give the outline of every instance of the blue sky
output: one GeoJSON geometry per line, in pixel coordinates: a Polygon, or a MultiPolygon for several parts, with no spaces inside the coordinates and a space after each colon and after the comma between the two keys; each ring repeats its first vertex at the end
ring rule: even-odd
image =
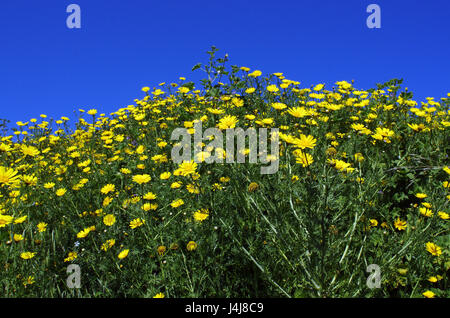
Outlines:
{"type": "Polygon", "coordinates": [[[169,1],[135,0],[131,1],[115,0],[56,0],[22,1],[2,1],[0,10],[0,117],[13,121],[26,121],[43,113],[56,119],[66,116],[72,119],[74,110],[95,108],[107,114],[133,103],[133,99],[142,97],[141,86],[155,87],[159,82],[175,82],[181,76],[197,81],[202,73],[191,73],[192,66],[207,59],[206,51],[214,44],[222,55],[228,52],[232,64],[261,70],[265,73],[283,72],[288,79],[300,81],[305,86],[324,82],[329,87],[338,80],[355,80],[355,87],[367,89],[393,78],[404,78],[404,84],[415,93],[416,101],[431,96],[439,98],[450,92],[450,0],[425,1],[421,0],[348,0],[344,1],[326,0],[317,1],[213,0],[169,1]],[[68,29],[66,25],[66,7],[73,2],[81,7],[81,29],[68,29]],[[367,7],[372,2],[381,7],[381,29],[370,29],[366,27],[367,7]]]}

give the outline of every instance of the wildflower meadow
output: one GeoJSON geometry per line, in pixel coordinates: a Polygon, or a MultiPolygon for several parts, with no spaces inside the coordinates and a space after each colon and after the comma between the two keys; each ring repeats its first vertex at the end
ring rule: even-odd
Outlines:
{"type": "Polygon", "coordinates": [[[95,109],[79,109],[73,116],[54,119],[50,114],[11,124],[3,120],[0,144],[0,288],[2,297],[269,297],[449,297],[450,242],[449,229],[450,171],[450,95],[417,101],[399,78],[367,89],[358,88],[357,82],[337,81],[332,88],[319,83],[308,88],[280,73],[266,74],[262,71],[232,64],[227,55],[221,56],[213,46],[204,61],[194,66],[192,71],[204,74],[203,80],[194,83],[183,77],[171,83],[149,83],[150,87],[136,88],[136,99],[114,113],[105,114],[95,109]],[[232,135],[238,129],[245,134],[232,135]],[[274,167],[264,173],[264,167],[274,167]]]}

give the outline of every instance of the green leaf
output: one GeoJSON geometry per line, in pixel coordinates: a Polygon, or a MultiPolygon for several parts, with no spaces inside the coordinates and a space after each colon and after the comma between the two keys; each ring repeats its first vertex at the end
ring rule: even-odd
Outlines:
{"type": "Polygon", "coordinates": [[[202,64],[200,63],[198,63],[192,67],[192,71],[194,71],[200,68],[201,68],[202,64]]]}

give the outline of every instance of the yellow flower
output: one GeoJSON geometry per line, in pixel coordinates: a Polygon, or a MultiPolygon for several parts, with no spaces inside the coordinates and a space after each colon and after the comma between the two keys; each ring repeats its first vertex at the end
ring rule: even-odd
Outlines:
{"type": "Polygon", "coordinates": [[[419,124],[414,124],[414,123],[412,124],[408,124],[408,126],[412,129],[417,132],[424,130],[426,128],[423,124],[417,125],[419,124]]]}
{"type": "Polygon", "coordinates": [[[373,138],[378,140],[382,140],[386,142],[386,143],[390,143],[391,142],[389,138],[390,137],[394,136],[395,132],[387,128],[377,127],[376,130],[375,134],[372,135],[373,138]]]}
{"type": "Polygon", "coordinates": [[[145,174],[141,175],[137,175],[133,176],[132,180],[137,183],[140,184],[148,183],[151,179],[151,178],[148,174],[145,174]]]}
{"type": "Polygon", "coordinates": [[[109,197],[105,197],[102,204],[103,207],[107,207],[113,200],[113,198],[109,197]]]}
{"type": "Polygon", "coordinates": [[[161,174],[160,177],[161,180],[166,180],[170,178],[171,174],[170,172],[165,172],[161,174]]]}
{"type": "Polygon", "coordinates": [[[174,175],[178,176],[179,175],[183,176],[187,176],[191,174],[194,174],[197,168],[197,163],[193,162],[195,161],[189,161],[191,162],[184,161],[179,165],[178,169],[174,171],[174,175]]]}
{"type": "Polygon", "coordinates": [[[126,249],[122,251],[118,254],[118,258],[120,259],[123,259],[127,257],[129,253],[129,249],[126,249]]]}
{"type": "Polygon", "coordinates": [[[9,145],[2,143],[0,143],[0,152],[10,152],[13,148],[12,149],[9,145]]]}
{"type": "Polygon", "coordinates": [[[104,251],[106,251],[110,248],[115,245],[115,241],[114,239],[110,239],[108,240],[104,243],[102,244],[101,249],[104,251]]]}
{"type": "Polygon", "coordinates": [[[355,153],[354,157],[356,161],[361,162],[365,159],[364,158],[362,154],[360,153],[355,153]]]}
{"type": "Polygon", "coordinates": [[[184,201],[182,199],[178,199],[171,202],[173,203],[169,204],[174,208],[176,208],[184,204],[184,201]]]}
{"type": "Polygon", "coordinates": [[[136,149],[136,153],[139,154],[143,154],[145,150],[145,147],[143,145],[139,145],[136,149]]]}
{"type": "Polygon", "coordinates": [[[38,149],[32,146],[28,146],[24,145],[21,148],[21,150],[24,155],[25,156],[29,156],[34,157],[38,155],[40,153],[38,149]]]}
{"type": "Polygon", "coordinates": [[[20,257],[23,259],[26,259],[24,260],[30,259],[34,257],[36,253],[28,252],[25,252],[21,253],[20,257]]]}
{"type": "Polygon", "coordinates": [[[23,175],[21,178],[24,183],[30,186],[33,186],[37,184],[37,177],[33,175],[23,175]]]}
{"type": "Polygon", "coordinates": [[[182,185],[182,183],[178,182],[174,182],[171,184],[171,188],[173,189],[177,189],[181,187],[182,185]]]}
{"type": "Polygon", "coordinates": [[[11,168],[8,168],[0,166],[0,186],[1,184],[10,185],[19,182],[19,176],[17,176],[17,173],[19,173],[11,168]]]}
{"type": "Polygon", "coordinates": [[[132,171],[126,168],[121,168],[120,171],[122,174],[130,174],[131,172],[132,171]]]}
{"type": "Polygon", "coordinates": [[[274,93],[279,91],[279,88],[275,85],[270,85],[266,87],[266,90],[270,92],[274,93]]]}
{"type": "Polygon", "coordinates": [[[353,123],[351,126],[351,128],[357,131],[361,131],[365,129],[366,128],[363,124],[353,123]]]}
{"type": "Polygon", "coordinates": [[[423,199],[427,197],[427,194],[423,193],[416,193],[415,196],[420,199],[423,199]]]}
{"type": "Polygon", "coordinates": [[[252,87],[248,88],[245,90],[245,93],[249,94],[253,94],[251,93],[255,92],[256,89],[252,87]]]}
{"type": "Polygon", "coordinates": [[[312,89],[315,91],[319,91],[323,89],[324,85],[325,84],[318,84],[312,89]]]}
{"type": "Polygon", "coordinates": [[[220,180],[220,182],[226,183],[230,181],[230,178],[228,177],[222,177],[218,180],[220,180]]]}
{"type": "Polygon", "coordinates": [[[69,262],[77,258],[78,255],[77,252],[69,252],[68,255],[68,257],[64,259],[64,262],[69,262]]]}
{"type": "Polygon", "coordinates": [[[254,77],[254,78],[258,77],[262,75],[262,72],[258,70],[256,70],[253,72],[248,74],[249,77],[254,77]]]}
{"type": "Polygon", "coordinates": [[[298,148],[303,149],[308,148],[313,149],[316,145],[317,140],[312,136],[311,135],[305,136],[303,133],[302,135],[301,133],[300,138],[295,138],[294,143],[298,148]]]}
{"type": "Polygon", "coordinates": [[[310,112],[303,107],[292,107],[294,108],[289,108],[289,110],[287,112],[292,116],[297,118],[301,118],[310,115],[310,112]]]}
{"type": "Polygon", "coordinates": [[[193,184],[189,184],[185,186],[187,187],[186,188],[188,192],[194,194],[198,194],[200,193],[200,189],[193,184]]]}
{"type": "Polygon", "coordinates": [[[145,225],[145,220],[142,220],[141,218],[137,218],[131,221],[130,222],[129,227],[130,225],[130,228],[134,229],[143,225],[144,223],[145,225]]]}
{"type": "Polygon", "coordinates": [[[44,188],[49,189],[53,188],[55,185],[55,183],[51,182],[46,183],[44,184],[44,188]]]}
{"type": "Polygon", "coordinates": [[[153,192],[150,192],[146,193],[143,197],[143,199],[148,200],[153,200],[157,198],[156,194],[152,193],[153,192]]]}
{"type": "Polygon", "coordinates": [[[159,293],[154,296],[152,297],[155,298],[163,298],[166,296],[162,293],[159,293]]]}
{"type": "Polygon", "coordinates": [[[299,149],[298,148],[295,152],[294,150],[294,155],[296,158],[296,163],[298,163],[302,165],[302,167],[306,167],[310,165],[314,162],[312,155],[309,154],[304,152],[299,149]]]}
{"type": "Polygon", "coordinates": [[[167,146],[167,142],[163,141],[160,142],[156,145],[160,148],[165,148],[163,147],[167,146]]]}
{"type": "Polygon", "coordinates": [[[422,208],[419,208],[420,213],[424,216],[429,217],[431,217],[433,214],[432,210],[425,207],[420,207],[422,208]]]}
{"type": "Polygon", "coordinates": [[[13,238],[15,242],[19,242],[23,240],[24,239],[23,235],[19,234],[15,234],[14,233],[13,238]]]}
{"type": "Polygon", "coordinates": [[[157,96],[165,94],[165,92],[160,89],[158,89],[153,92],[152,93],[153,95],[157,96]]]}
{"type": "MultiPolygon", "coordinates": [[[[25,216],[20,217],[15,219],[14,222],[14,224],[20,224],[24,222],[27,218],[26,214],[25,216]]],[[[1,220],[0,222],[0,228],[1,226],[1,220]]]]}
{"type": "Polygon", "coordinates": [[[91,226],[91,227],[86,228],[81,231],[78,233],[77,234],[77,238],[85,238],[91,231],[95,230],[95,226],[91,226]]]}
{"type": "Polygon", "coordinates": [[[26,280],[24,280],[23,284],[24,286],[31,285],[35,283],[35,279],[34,276],[28,276],[26,280]]]}
{"type": "Polygon", "coordinates": [[[116,221],[116,219],[114,215],[110,214],[109,214],[105,216],[104,215],[103,222],[106,226],[112,226],[116,221]]]}
{"type": "Polygon", "coordinates": [[[247,190],[250,192],[253,192],[259,188],[259,187],[258,183],[254,182],[251,182],[249,185],[247,190]]]}
{"type": "Polygon", "coordinates": [[[201,209],[196,211],[195,211],[193,216],[196,221],[201,222],[205,220],[209,216],[209,212],[208,209],[201,209]]]}
{"type": "Polygon", "coordinates": [[[68,191],[64,188],[61,188],[57,190],[56,193],[57,196],[62,196],[68,191]]]}
{"type": "Polygon", "coordinates": [[[440,256],[442,253],[442,251],[440,247],[434,243],[430,242],[426,243],[426,250],[434,256],[440,256]]]}
{"type": "Polygon", "coordinates": [[[187,248],[188,251],[192,251],[196,249],[198,245],[197,243],[193,241],[189,241],[186,248],[187,248]]]}
{"type": "Polygon", "coordinates": [[[179,87],[178,91],[183,94],[187,93],[191,90],[187,87],[179,87]]]}
{"type": "Polygon", "coordinates": [[[449,214],[446,214],[448,213],[442,211],[438,211],[438,214],[441,219],[445,220],[449,219],[449,214]]]}
{"type": "Polygon", "coordinates": [[[13,217],[8,215],[4,215],[0,214],[0,228],[3,227],[4,227],[9,224],[12,223],[13,219],[13,217]]]}
{"type": "Polygon", "coordinates": [[[206,108],[208,109],[206,110],[212,114],[217,115],[223,114],[225,111],[221,109],[206,108]]]}
{"type": "Polygon", "coordinates": [[[87,114],[92,115],[93,115],[97,114],[97,110],[95,109],[91,109],[87,111],[87,114]]]}
{"type": "Polygon", "coordinates": [[[394,222],[394,227],[398,229],[399,231],[404,230],[405,230],[407,226],[407,222],[400,219],[401,218],[396,218],[398,219],[394,222]]]}
{"type": "Polygon", "coordinates": [[[429,281],[433,283],[437,282],[438,281],[437,277],[433,276],[432,276],[428,278],[428,282],[429,281]]]}
{"type": "Polygon", "coordinates": [[[238,121],[236,117],[237,116],[234,116],[228,115],[219,120],[218,128],[223,130],[235,128],[236,125],[238,121]]]}
{"type": "Polygon", "coordinates": [[[423,297],[424,296],[427,298],[433,298],[435,295],[435,293],[431,292],[433,291],[428,290],[427,291],[423,293],[423,297]]]}
{"type": "Polygon", "coordinates": [[[206,151],[202,151],[198,153],[197,152],[196,157],[197,161],[202,162],[203,162],[210,157],[211,157],[211,153],[206,151]]]}
{"type": "Polygon", "coordinates": [[[427,202],[422,202],[421,204],[425,207],[429,209],[433,206],[429,203],[427,202]]]}
{"type": "Polygon", "coordinates": [[[102,186],[101,193],[103,194],[107,194],[111,192],[114,192],[115,190],[115,185],[111,184],[108,184],[103,187],[102,186]]]}
{"type": "Polygon", "coordinates": [[[45,232],[48,224],[44,222],[40,222],[37,226],[39,232],[45,232]]]}
{"type": "Polygon", "coordinates": [[[159,255],[163,255],[164,254],[166,250],[166,246],[159,246],[157,249],[157,251],[159,255]]]}
{"type": "Polygon", "coordinates": [[[351,165],[351,164],[341,160],[335,159],[327,159],[328,163],[336,169],[343,172],[351,172],[355,169],[350,167],[351,165]]]}
{"type": "Polygon", "coordinates": [[[446,173],[450,175],[450,167],[448,166],[444,166],[443,169],[446,173]]]}
{"type": "Polygon", "coordinates": [[[340,143],[336,141],[332,141],[331,144],[332,146],[337,147],[339,144],[340,143]]]}
{"type": "Polygon", "coordinates": [[[279,110],[281,110],[287,108],[286,104],[277,102],[276,103],[272,103],[271,105],[274,109],[279,110]]]}

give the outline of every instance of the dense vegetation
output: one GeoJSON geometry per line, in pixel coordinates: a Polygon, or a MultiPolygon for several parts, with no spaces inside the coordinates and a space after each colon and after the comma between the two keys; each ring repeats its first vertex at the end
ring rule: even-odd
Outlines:
{"type": "MultiPolygon", "coordinates": [[[[359,90],[351,83],[340,81],[328,89],[322,83],[307,89],[278,73],[263,76],[261,71],[228,65],[228,57],[215,58],[216,48],[211,49],[207,63],[195,65],[196,72],[204,71],[206,75],[199,88],[182,77],[177,83],[142,88],[143,93],[134,103],[107,116],[94,109],[79,111],[75,124],[65,117],[55,121],[42,117],[19,123],[10,136],[5,130],[0,142],[0,286],[3,297],[391,297],[449,297],[449,225],[450,175],[449,158],[450,94],[442,99],[427,98],[426,102],[414,102],[412,93],[401,87],[402,81],[395,79],[370,90],[359,90]],[[185,127],[191,135],[198,120],[204,128],[216,127],[225,132],[227,128],[271,128],[271,142],[279,142],[279,155],[265,159],[279,161],[279,170],[272,174],[261,174],[262,163],[205,163],[207,156],[228,156],[225,150],[205,147],[199,160],[180,163],[173,163],[171,152],[177,141],[170,138],[174,128],[185,127]],[[68,264],[81,266],[81,288],[69,288],[66,283],[68,264]],[[368,288],[369,264],[379,265],[381,275],[381,288],[368,288]]],[[[209,137],[202,144],[208,146],[209,137]]]]}

